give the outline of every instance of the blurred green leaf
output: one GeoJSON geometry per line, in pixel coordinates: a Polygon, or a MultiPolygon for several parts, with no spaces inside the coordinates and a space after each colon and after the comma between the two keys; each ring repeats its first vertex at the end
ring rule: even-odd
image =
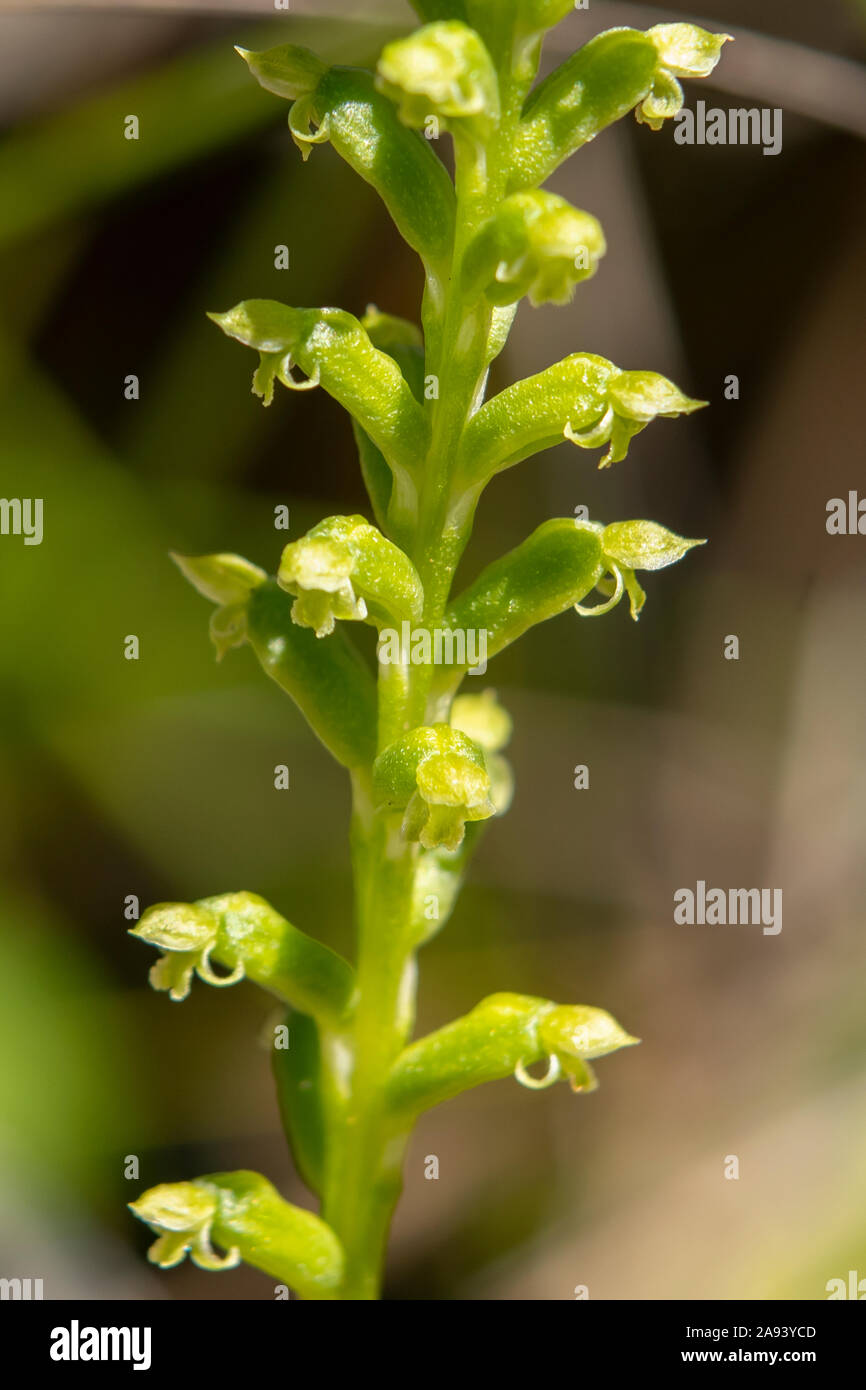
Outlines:
{"type": "MultiPolygon", "coordinates": [[[[221,38],[217,43],[193,51],[158,68],[17,129],[0,145],[0,245],[33,233],[58,218],[71,216],[109,197],[114,197],[191,159],[195,159],[279,118],[279,107],[251,80],[245,67],[221,38]],[[125,138],[124,120],[133,114],[139,121],[138,139],[125,138]]],[[[293,22],[293,35],[299,43],[313,42],[329,61],[375,53],[394,29],[361,24],[330,25],[310,20],[293,22]]],[[[249,41],[266,43],[276,32],[270,27],[256,30],[249,41]]]]}

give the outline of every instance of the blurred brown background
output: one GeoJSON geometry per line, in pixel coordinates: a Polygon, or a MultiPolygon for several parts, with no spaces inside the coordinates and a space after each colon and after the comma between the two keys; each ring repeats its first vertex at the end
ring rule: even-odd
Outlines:
{"type": "MultiPolygon", "coordinates": [[[[643,515],[710,543],[674,570],[648,578],[648,604],[638,626],[621,609],[595,624],[568,615],[536,631],[493,664],[490,678],[515,717],[516,804],[490,832],[453,923],[423,952],[419,1028],[433,1028],[500,988],[605,1006],[645,1042],[600,1064],[598,1094],[528,1093],[509,1081],[472,1092],[427,1116],[413,1142],[390,1256],[390,1298],[570,1300],[580,1284],[595,1298],[824,1298],[828,1279],[866,1273],[864,915],[866,537],[826,534],[826,501],[866,487],[862,440],[866,93],[862,5],[718,0],[699,14],[598,2],[561,25],[546,48],[547,66],[603,28],[685,17],[736,35],[710,82],[685,84],[687,105],[783,107],[783,148],[683,146],[628,119],[576,155],[550,185],[603,220],[609,255],[569,309],[521,310],[494,388],[581,348],[666,373],[712,407],[691,420],[655,423],[609,473],[567,444],[505,475],[487,493],[465,577],[548,517],[584,504],[602,521],[643,515]],[[714,886],[782,888],[784,929],[674,925],[673,891],[701,879],[714,886]],[[577,763],[590,766],[590,790],[572,789],[577,763]],[[726,635],[739,635],[740,661],[723,659],[726,635]],[[424,1180],[425,1155],[439,1156],[439,1181],[424,1180]],[[726,1155],[739,1156],[740,1180],[724,1179],[726,1155]],[[739,377],[739,400],[723,398],[728,375],[739,377]]],[[[337,947],[351,951],[345,782],[247,650],[213,663],[205,608],[168,563],[167,551],[236,550],[274,570],[281,543],[272,508],[288,503],[294,536],[325,514],[366,509],[347,419],[323,393],[279,397],[266,413],[248,392],[251,363],[204,315],[253,295],[417,315],[420,272],[373,196],[325,145],[304,166],[285,129],[286,106],[255,88],[231,47],[303,42],[335,61],[372,62],[386,38],[412,20],[407,4],[292,1],[292,9],[199,1],[181,5],[0,4],[0,493],[46,499],[43,545],[0,537],[0,762],[2,1019],[0,1023],[0,1275],[44,1277],[46,1297],[272,1298],[271,1281],[255,1272],[152,1271],[142,1258],[148,1239],[122,1205],[147,1185],[231,1167],[256,1167],[304,1203],[277,1121],[266,1052],[256,1043],[269,1005],[251,985],[219,993],[198,984],[182,1006],[146,988],[149,953],[126,935],[123,905],[250,888],[337,947]],[[274,764],[290,764],[292,791],[273,791],[274,764]],[[140,636],[141,660],[122,659],[127,633],[140,636]],[[139,142],[121,138],[128,113],[140,116],[139,142]],[[291,270],[273,269],[278,243],[290,246],[291,270]],[[140,400],[123,399],[128,373],[140,376],[140,400]],[[139,1156],[140,1181],[124,1180],[125,1156],[139,1156]]]]}

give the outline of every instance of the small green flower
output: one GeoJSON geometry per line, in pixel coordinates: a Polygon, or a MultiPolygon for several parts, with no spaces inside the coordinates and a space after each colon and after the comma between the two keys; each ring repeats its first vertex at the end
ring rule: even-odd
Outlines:
{"type": "Polygon", "coordinates": [[[495,69],[486,47],[477,33],[457,19],[430,24],[408,37],[388,44],[379,59],[377,85],[382,92],[396,103],[400,117],[408,126],[423,127],[431,115],[440,119],[455,133],[464,131],[482,137],[499,117],[499,94],[495,69]]]}
{"type": "Polygon", "coordinates": [[[506,199],[479,232],[465,254],[464,274],[468,291],[482,290],[492,305],[507,306],[527,295],[534,306],[549,302],[560,304],[569,302],[578,283],[593,276],[606,247],[601,226],[595,217],[571,206],[565,199],[542,190],[515,193],[506,199]]]}
{"type": "Polygon", "coordinates": [[[576,433],[567,422],[564,431],[565,438],[582,447],[593,447],[609,442],[609,449],[598,465],[601,469],[626,458],[630,440],[657,417],[672,419],[705,407],[707,402],[689,398],[671,381],[655,372],[639,370],[619,372],[612,376],[607,385],[607,408],[598,421],[587,429],[576,433]]]}
{"type": "Polygon", "coordinates": [[[706,542],[702,539],[686,539],[653,522],[635,520],[617,523],[605,527],[598,523],[582,523],[599,534],[603,553],[603,573],[595,585],[606,597],[606,602],[592,607],[575,604],[575,610],[582,616],[601,616],[617,605],[625,593],[629,595],[631,617],[637,620],[643,607],[646,596],[635,575],[634,570],[657,570],[676,563],[691,549],[706,542]]]}
{"type": "Polygon", "coordinates": [[[218,1207],[217,1194],[209,1185],[200,1181],[161,1184],[151,1189],[136,1201],[128,1204],[133,1213],[157,1234],[158,1238],[148,1249],[148,1260],[162,1268],[171,1268],[181,1263],[187,1254],[198,1267],[212,1271],[234,1268],[242,1261],[238,1247],[231,1247],[224,1256],[218,1256],[211,1246],[211,1233],[218,1207]]]}
{"type": "Polygon", "coordinates": [[[555,1007],[541,1019],[538,1029],[539,1042],[549,1060],[548,1076],[539,1081],[529,1077],[523,1069],[516,1079],[537,1089],[550,1084],[561,1075],[568,1077],[571,1089],[576,1092],[588,1092],[597,1089],[598,1083],[589,1062],[627,1046],[636,1045],[640,1040],[628,1034],[609,1013],[602,1009],[583,1005],[555,1007]]]}
{"type": "Polygon", "coordinates": [[[293,620],[300,626],[312,628],[318,637],[323,637],[333,632],[336,621],[365,621],[368,615],[365,600],[356,595],[351,578],[355,568],[355,558],[342,543],[323,537],[317,537],[290,544],[283,553],[278,578],[281,587],[296,596],[292,611],[293,620]]]}
{"type": "Polygon", "coordinates": [[[150,908],[130,934],[160,949],[165,954],[151,967],[149,981],[154,989],[167,992],[172,1000],[181,1001],[189,995],[193,972],[205,982],[218,987],[233,985],[244,977],[244,967],[239,962],[228,975],[218,975],[211,969],[210,956],[216,946],[219,930],[219,919],[206,908],[192,904],[165,903],[150,908]]]}
{"type": "Polygon", "coordinates": [[[486,752],[496,753],[507,745],[511,737],[513,722],[508,712],[499,702],[494,690],[488,689],[478,694],[459,695],[454,700],[451,713],[451,726],[463,733],[486,752]]]}
{"type": "Polygon", "coordinates": [[[246,615],[249,598],[253,591],[267,580],[266,572],[240,556],[232,554],[220,554],[201,556],[188,556],[172,553],[171,557],[189,582],[205,597],[218,605],[210,619],[210,636],[216,648],[218,660],[230,649],[243,644],[247,639],[246,615]]]}
{"type": "Polygon", "coordinates": [[[310,530],[305,537],[285,547],[277,576],[280,586],[295,597],[291,618],[300,626],[312,628],[320,638],[333,632],[336,621],[367,621],[378,626],[420,618],[423,602],[423,588],[410,558],[362,516],[329,517],[310,530]]]}
{"type": "Polygon", "coordinates": [[[258,351],[260,364],[253,377],[253,389],[267,404],[271,401],[275,379],[290,387],[318,384],[341,403],[381,452],[394,476],[395,491],[406,492],[414,488],[411,476],[426,445],[429,426],[423,410],[394,358],[374,346],[358,318],[339,309],[299,309],[268,300],[248,300],[221,314],[208,315],[227,335],[258,351]],[[290,375],[295,364],[307,375],[307,383],[297,383],[290,375]]]}
{"type": "Polygon", "coordinates": [[[377,759],[373,769],[374,789],[379,805],[405,809],[402,830],[406,840],[419,841],[426,850],[442,846],[455,850],[463,840],[466,823],[486,819],[496,812],[491,797],[491,783],[482,749],[458,730],[444,724],[414,728],[382,752],[377,759]]]}
{"type": "Polygon", "coordinates": [[[162,903],[148,909],[130,934],[165,953],[149,973],[153,988],[168,991],[173,1000],[182,1000],[188,995],[193,971],[206,982],[218,986],[230,985],[246,977],[287,1003],[328,1021],[342,1021],[351,1006],[355,987],[354,972],[342,958],[321,943],[297,929],[256,893],[238,892],[212,896],[193,903],[162,903]],[[211,954],[230,974],[216,976],[210,964],[211,954]]]}
{"type": "Polygon", "coordinates": [[[490,780],[490,799],[498,816],[508,810],[514,795],[514,777],[510,763],[500,752],[510,740],[512,729],[512,718],[497,699],[495,691],[489,689],[477,695],[458,695],[452,703],[451,726],[465,734],[484,751],[487,770],[490,780]]]}
{"type": "Polygon", "coordinates": [[[394,1064],[389,1084],[389,1103],[394,1110],[416,1114],[475,1085],[512,1075],[526,1088],[540,1090],[566,1078],[575,1092],[595,1090],[597,1083],[589,1062],[637,1042],[606,1010],[584,1005],[558,1005],[544,998],[499,992],[484,999],[467,1014],[409,1045],[394,1064]],[[528,1067],[547,1062],[546,1071],[540,1077],[530,1074],[528,1067]]]}
{"type": "Polygon", "coordinates": [[[715,35],[689,23],[658,24],[647,31],[647,36],[654,44],[659,55],[657,67],[650,92],[636,108],[635,114],[639,123],[646,123],[653,130],[660,129],[665,119],[675,116],[682,108],[684,97],[678,77],[705,77],[711,73],[718,62],[723,44],[732,37],[725,34],[715,35]]]}
{"type": "Polygon", "coordinates": [[[175,1267],[189,1253],[194,1264],[209,1271],[234,1268],[241,1260],[290,1285],[306,1297],[328,1297],[339,1283],[345,1261],[341,1244],[329,1226],[314,1214],[285,1201],[269,1181],[256,1172],[241,1171],[211,1174],[192,1181],[158,1185],[129,1205],[134,1214],[159,1236],[148,1252],[149,1260],[163,1268],[175,1267]],[[226,1256],[218,1256],[212,1248],[212,1239],[227,1250],[226,1256]]]}

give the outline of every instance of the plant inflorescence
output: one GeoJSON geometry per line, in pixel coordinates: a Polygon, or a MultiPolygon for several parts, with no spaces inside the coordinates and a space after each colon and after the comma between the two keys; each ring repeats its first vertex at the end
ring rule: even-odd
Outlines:
{"type": "Polygon", "coordinates": [[[221,988],[246,976],[286,1005],[285,1039],[272,1053],[281,1112],[298,1169],[322,1205],[319,1216],[288,1203],[256,1172],[219,1173],[151,1188],[131,1206],[158,1236],[149,1258],[167,1268],[189,1255],[203,1269],[227,1268],[244,1259],[308,1299],[366,1299],[378,1296],[386,1240],[409,1133],[422,1111],[483,1081],[509,1076],[536,1089],[564,1078],[577,1093],[595,1088],[594,1060],[636,1041],[604,1009],[510,993],[494,994],[439,1031],[412,1042],[418,949],[447,922],[484,824],[507,810],[513,782],[504,753],[511,721],[493,693],[459,693],[468,668],[499,653],[534,625],[572,608],[583,618],[602,616],[626,597],[636,619],[645,600],[638,574],[671,565],[695,545],[652,521],[548,520],[456,594],[452,584],[484,489],[496,475],[564,439],[583,449],[605,448],[601,468],[624,459],[632,439],[654,419],[690,413],[702,405],[659,374],[580,351],[486,400],[488,370],[506,341],[519,301],[567,303],[577,284],[594,274],[607,248],[599,221],[541,187],[563,161],[627,112],[656,129],[683,106],[680,78],[711,73],[725,40],[684,22],[603,32],[536,84],[542,39],[572,8],[571,0],[417,0],[423,28],[384,47],[375,72],[325,65],[310,51],[290,46],[241,55],[262,87],[290,101],[289,128],[304,157],[325,140],[380,194],[404,239],[422,260],[425,277],[421,327],[370,307],[364,316],[251,299],[212,317],[225,333],[258,352],[252,389],[269,405],[277,388],[325,388],[351,415],[372,516],[331,516],[285,547],[275,578],[236,554],[175,558],[188,579],[214,606],[210,631],[219,654],[246,643],[351,778],[357,954],[354,966],[288,921],[255,893],[236,892],[148,909],[133,934],[160,950],[150,983],[181,1001],[195,976],[221,988]],[[346,629],[354,622],[378,630],[376,674],[346,629]],[[453,141],[454,178],[433,148],[445,132],[453,141]]]}

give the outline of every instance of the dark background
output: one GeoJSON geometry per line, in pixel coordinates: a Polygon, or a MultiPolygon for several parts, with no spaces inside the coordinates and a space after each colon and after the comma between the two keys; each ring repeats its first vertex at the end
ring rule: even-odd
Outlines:
{"type": "MultiPolygon", "coordinates": [[[[486,494],[465,578],[544,520],[583,504],[601,521],[646,516],[710,543],[672,571],[647,577],[648,603],[638,626],[623,607],[596,624],[562,616],[495,661],[490,677],[515,718],[516,804],[490,832],[453,922],[422,954],[419,1028],[434,1028],[500,988],[607,1007],[644,1043],[600,1064],[598,1094],[529,1093],[506,1081],[467,1094],[424,1119],[411,1148],[389,1263],[392,1298],[567,1299],[583,1284],[594,1298],[823,1298],[828,1279],[866,1271],[864,934],[864,536],[827,536],[826,501],[866,487],[862,450],[866,89],[861,5],[717,2],[703,14],[599,3],[569,18],[547,44],[548,66],[603,28],[686,17],[735,35],[711,80],[685,84],[688,105],[783,107],[783,148],[683,146],[628,119],[576,155],[549,185],[602,219],[609,251],[569,308],[521,309],[493,389],[581,348],[668,374],[711,407],[692,419],[653,424],[610,472],[566,444],[506,474],[486,494]],[[673,892],[701,878],[713,886],[783,888],[784,930],[674,925],[673,892]],[[572,789],[575,764],[589,764],[590,790],[572,789]],[[723,659],[726,635],[740,637],[740,661],[723,659]],[[440,1180],[424,1180],[426,1155],[439,1156],[440,1180]],[[726,1156],[739,1157],[740,1180],[724,1179],[726,1156]],[[739,377],[739,400],[723,398],[727,375],[739,377]]],[[[224,339],[204,314],[254,296],[417,315],[421,273],[370,191],[323,145],[304,166],[285,129],[286,105],[255,87],[231,47],[303,42],[334,61],[369,62],[411,14],[404,4],[293,4],[288,17],[267,6],[0,6],[0,493],[46,499],[43,545],[0,536],[0,866],[0,1228],[0,1274],[45,1278],[46,1297],[272,1298],[272,1282],[251,1269],[211,1276],[188,1265],[162,1275],[144,1263],[147,1234],[123,1208],[144,1186],[226,1168],[259,1168],[295,1201],[310,1202],[285,1153],[261,1035],[269,1005],[250,985],[220,993],[198,984],[182,1006],[147,989],[151,953],[127,936],[122,906],[248,888],[336,947],[351,951],[346,782],[246,650],[213,663],[205,606],[170,565],[166,552],[236,550],[273,571],[285,537],[273,529],[274,506],[290,505],[293,537],[326,514],[366,509],[347,418],[323,392],[279,396],[268,412],[249,394],[252,357],[224,339]],[[291,766],[291,791],[273,790],[274,764],[291,766]],[[128,113],[140,116],[139,142],[121,138],[128,113]],[[124,636],[140,637],[140,661],[123,660],[124,636]],[[274,246],[289,245],[291,269],[274,270],[274,246]],[[140,400],[123,399],[126,374],[140,376],[140,400]],[[139,1181],[124,1179],[126,1156],[139,1157],[139,1181]]]]}

